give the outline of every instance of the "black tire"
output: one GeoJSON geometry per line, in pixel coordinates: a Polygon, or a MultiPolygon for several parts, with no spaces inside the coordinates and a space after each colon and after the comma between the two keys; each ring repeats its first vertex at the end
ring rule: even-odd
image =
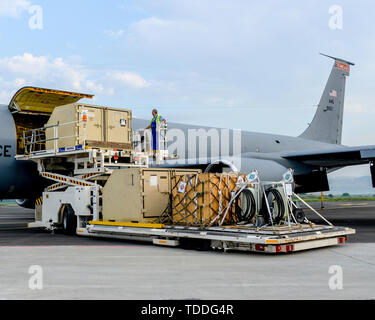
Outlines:
{"type": "Polygon", "coordinates": [[[305,215],[303,209],[299,208],[297,209],[295,209],[293,213],[295,218],[297,222],[302,224],[303,223],[305,222],[305,215]]]}
{"type": "Polygon", "coordinates": [[[77,224],[77,218],[74,211],[70,204],[64,206],[64,208],[62,218],[62,223],[63,233],[67,235],[72,235],[76,234],[77,224]]]}

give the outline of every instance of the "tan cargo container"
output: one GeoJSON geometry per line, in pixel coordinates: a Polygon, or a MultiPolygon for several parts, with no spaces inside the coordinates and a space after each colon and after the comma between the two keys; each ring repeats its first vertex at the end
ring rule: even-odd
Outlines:
{"type": "MultiPolygon", "coordinates": [[[[172,179],[172,209],[173,223],[176,224],[196,226],[208,226],[217,225],[223,220],[225,212],[232,197],[232,194],[238,191],[237,183],[239,179],[246,180],[246,175],[237,173],[230,174],[210,173],[202,173],[194,175],[175,175],[172,179]]],[[[231,224],[233,211],[234,207],[229,208],[224,220],[224,224],[231,224]]]]}
{"type": "MultiPolygon", "coordinates": [[[[57,130],[58,134],[57,148],[69,148],[84,144],[84,130],[86,146],[90,148],[115,149],[131,151],[132,147],[132,114],[130,110],[109,108],[105,107],[86,104],[74,103],[55,108],[46,126],[50,126],[60,124],[57,130]],[[83,115],[87,116],[86,128],[84,129],[83,115]],[[61,125],[65,123],[71,123],[66,125],[61,125]]],[[[54,141],[49,139],[54,139],[54,127],[46,129],[46,145],[46,150],[54,149],[54,141]]]]}
{"type": "Polygon", "coordinates": [[[168,209],[170,200],[171,188],[171,178],[177,174],[192,174],[201,172],[201,170],[175,169],[160,169],[131,168],[115,170],[111,175],[102,190],[103,208],[103,221],[150,223],[157,222],[158,218],[168,209]]]}

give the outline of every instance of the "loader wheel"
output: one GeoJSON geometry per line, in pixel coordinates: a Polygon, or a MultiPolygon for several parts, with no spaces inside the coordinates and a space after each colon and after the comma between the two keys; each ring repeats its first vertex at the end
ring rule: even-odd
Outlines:
{"type": "Polygon", "coordinates": [[[70,204],[64,206],[62,221],[63,233],[67,235],[72,235],[76,234],[77,224],[77,218],[74,211],[70,204]]]}
{"type": "Polygon", "coordinates": [[[299,209],[295,209],[293,213],[298,223],[302,223],[301,224],[305,222],[305,215],[303,209],[297,208],[299,209]]]}

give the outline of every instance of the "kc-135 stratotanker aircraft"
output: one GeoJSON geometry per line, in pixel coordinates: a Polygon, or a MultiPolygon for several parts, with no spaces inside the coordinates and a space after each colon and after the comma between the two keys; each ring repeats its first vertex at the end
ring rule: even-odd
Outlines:
{"type": "MultiPolygon", "coordinates": [[[[326,174],[343,167],[369,163],[373,184],[375,188],[375,169],[373,165],[375,158],[375,145],[369,146],[350,147],[341,145],[346,77],[350,75],[350,66],[355,64],[342,59],[325,55],[334,60],[334,64],[313,120],[305,131],[299,137],[240,131],[241,144],[239,148],[233,148],[233,138],[229,147],[230,155],[207,156],[202,160],[199,154],[199,147],[194,150],[189,150],[189,143],[185,143],[185,148],[176,161],[170,161],[164,166],[173,167],[198,167],[210,172],[222,172],[226,170],[239,170],[244,173],[248,173],[255,169],[259,172],[260,179],[270,181],[279,181],[286,170],[290,168],[294,170],[295,191],[300,193],[322,191],[329,191],[329,186],[326,174]],[[241,164],[240,168],[235,167],[237,163],[241,164]]],[[[46,114],[50,114],[55,107],[78,101],[83,98],[92,98],[92,95],[83,94],[57,91],[30,87],[26,87],[19,90],[8,105],[0,105],[0,199],[19,199],[18,204],[25,207],[33,207],[36,198],[40,196],[45,186],[45,181],[39,176],[35,162],[29,161],[19,161],[15,159],[18,144],[17,139],[20,135],[16,133],[29,121],[32,121],[34,126],[39,123],[42,128],[48,119],[46,114]],[[47,113],[34,114],[31,106],[37,106],[39,111],[46,109],[47,113]]],[[[189,130],[205,129],[199,132],[206,132],[213,128],[174,123],[168,123],[169,130],[177,128],[188,135],[189,130]]],[[[145,128],[149,124],[149,120],[133,119],[133,129],[145,128]]],[[[206,142],[207,149],[211,149],[211,142],[206,142]]],[[[229,134],[233,137],[234,131],[230,129],[229,134]]],[[[220,139],[214,143],[221,143],[220,139]]]]}

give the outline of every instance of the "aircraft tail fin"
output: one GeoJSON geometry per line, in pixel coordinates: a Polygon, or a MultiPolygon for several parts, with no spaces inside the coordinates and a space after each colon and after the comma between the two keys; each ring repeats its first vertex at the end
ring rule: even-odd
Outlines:
{"type": "Polygon", "coordinates": [[[300,136],[301,138],[335,144],[341,144],[342,134],[343,115],[345,92],[346,77],[350,75],[350,66],[355,64],[342,59],[322,54],[327,57],[334,59],[334,64],[316,112],[314,117],[308,128],[300,136]]]}

